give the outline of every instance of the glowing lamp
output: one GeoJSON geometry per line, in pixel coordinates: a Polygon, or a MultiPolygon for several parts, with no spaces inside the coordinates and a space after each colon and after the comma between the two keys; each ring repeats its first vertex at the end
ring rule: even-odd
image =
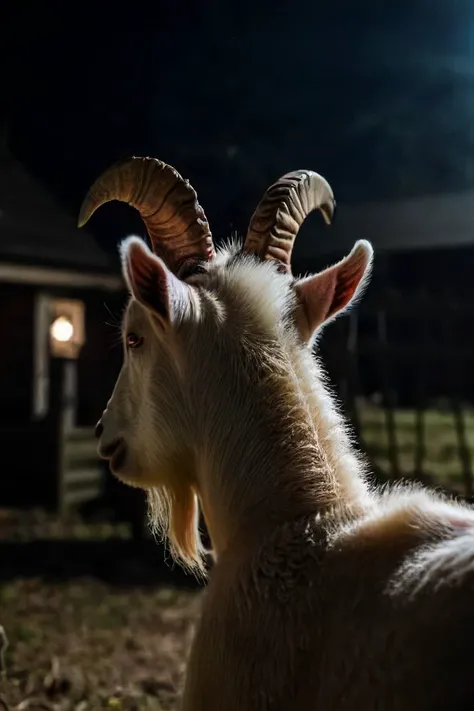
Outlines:
{"type": "Polygon", "coordinates": [[[57,341],[62,342],[66,342],[70,341],[73,337],[74,331],[73,325],[69,319],[64,316],[59,316],[53,323],[51,327],[51,337],[57,341]]]}
{"type": "Polygon", "coordinates": [[[50,302],[50,328],[49,330],[51,354],[55,357],[71,359],[77,359],[85,340],[84,317],[84,303],[78,300],[52,299],[50,302]]]}

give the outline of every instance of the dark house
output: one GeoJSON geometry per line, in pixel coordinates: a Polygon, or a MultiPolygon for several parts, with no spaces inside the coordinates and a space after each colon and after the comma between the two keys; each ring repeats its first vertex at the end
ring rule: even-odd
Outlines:
{"type": "Polygon", "coordinates": [[[0,331],[3,336],[3,347],[0,352],[0,391],[1,395],[0,440],[7,469],[0,478],[0,505],[28,506],[43,505],[58,509],[90,499],[99,493],[103,474],[96,457],[93,427],[111,391],[120,365],[121,352],[114,329],[106,323],[119,316],[124,300],[124,286],[117,266],[86,231],[77,229],[73,220],[63,213],[50,196],[11,154],[3,140],[0,150],[0,331]],[[52,351],[53,334],[57,335],[58,353],[52,351]],[[65,350],[69,338],[72,351],[65,350]]]}

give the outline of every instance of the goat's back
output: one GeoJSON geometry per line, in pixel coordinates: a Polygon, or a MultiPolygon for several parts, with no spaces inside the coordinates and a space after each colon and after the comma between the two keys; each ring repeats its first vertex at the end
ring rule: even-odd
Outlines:
{"type": "Polygon", "coordinates": [[[469,642],[474,631],[474,525],[443,533],[443,523],[416,527],[407,515],[388,537],[383,526],[369,538],[355,527],[353,534],[343,535],[313,519],[282,526],[255,551],[229,550],[216,566],[205,598],[202,626],[198,631],[188,674],[188,688],[207,689],[199,707],[194,694],[193,709],[211,709],[217,697],[225,711],[311,709],[407,711],[429,709],[474,709],[474,685],[471,680],[474,655],[469,642]]]}

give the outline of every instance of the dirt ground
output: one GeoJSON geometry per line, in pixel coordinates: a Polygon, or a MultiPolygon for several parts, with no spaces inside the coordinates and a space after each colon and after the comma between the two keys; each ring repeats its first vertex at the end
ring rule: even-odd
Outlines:
{"type": "Polygon", "coordinates": [[[5,655],[6,674],[0,683],[0,697],[8,709],[24,710],[85,711],[103,709],[153,711],[176,709],[195,622],[199,613],[200,593],[163,588],[159,589],[118,589],[91,579],[82,579],[71,582],[53,583],[32,579],[2,583],[0,594],[0,621],[9,639],[9,646],[5,655]]]}

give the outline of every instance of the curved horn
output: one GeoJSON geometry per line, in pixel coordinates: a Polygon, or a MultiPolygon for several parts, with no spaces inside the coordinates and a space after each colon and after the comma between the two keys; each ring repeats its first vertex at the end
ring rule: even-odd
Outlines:
{"type": "Polygon", "coordinates": [[[327,224],[331,223],[336,204],[331,187],[323,177],[313,171],[300,170],[286,174],[268,188],[252,216],[243,248],[244,252],[258,255],[263,260],[275,260],[280,262],[284,271],[291,273],[291,255],[294,242],[302,223],[309,214],[316,209],[320,209],[327,224]]]}
{"type": "Polygon", "coordinates": [[[78,224],[81,228],[102,204],[114,200],[125,202],[138,210],[146,226],[154,251],[165,260],[170,269],[176,272],[182,264],[188,260],[200,259],[209,260],[214,256],[214,246],[208,222],[193,187],[173,167],[156,159],[147,157],[131,157],[112,165],[98,178],[89,190],[80,209],[78,224]]]}

